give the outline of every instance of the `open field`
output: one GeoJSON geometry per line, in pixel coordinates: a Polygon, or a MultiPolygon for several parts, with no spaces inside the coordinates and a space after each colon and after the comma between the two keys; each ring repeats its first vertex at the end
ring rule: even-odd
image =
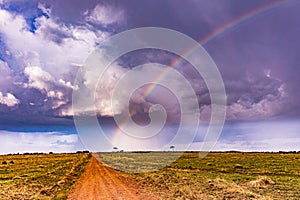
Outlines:
{"type": "Polygon", "coordinates": [[[46,154],[24,155],[14,155],[0,156],[0,199],[65,199],[68,192],[74,183],[80,176],[83,172],[90,158],[90,154],[46,154]],[[13,161],[13,163],[9,162],[13,161]]]}
{"type": "Polygon", "coordinates": [[[108,200],[112,194],[116,196],[123,194],[125,199],[131,195],[130,199],[148,199],[142,195],[164,199],[300,199],[300,154],[260,153],[210,153],[205,157],[199,160],[198,153],[186,153],[170,165],[163,167],[161,164],[165,158],[169,159],[179,157],[179,152],[120,153],[102,153],[94,155],[107,164],[112,165],[120,171],[127,171],[123,173],[117,172],[90,158],[90,154],[58,154],[20,155],[0,156],[0,199],[65,199],[72,187],[74,196],[69,196],[70,199],[75,199],[81,195],[102,196],[106,193],[108,200]],[[127,172],[134,171],[136,166],[141,167],[136,171],[147,171],[159,166],[160,170],[142,173],[127,172]],[[92,160],[89,164],[86,172],[77,183],[75,188],[74,184],[82,174],[88,162],[92,160]]]}
{"type": "MultiPolygon", "coordinates": [[[[199,159],[198,153],[185,153],[176,161],[160,170],[151,172],[141,173],[127,173],[141,184],[146,189],[151,191],[156,195],[163,199],[300,199],[300,154],[261,153],[233,153],[209,153],[204,159],[199,159]]],[[[105,154],[100,154],[100,158],[103,162],[114,165],[118,170],[126,170],[135,166],[131,163],[141,163],[145,161],[145,154],[147,162],[145,165],[149,164],[150,160],[154,163],[158,162],[162,157],[164,153],[128,153],[107,153],[105,154]]]]}

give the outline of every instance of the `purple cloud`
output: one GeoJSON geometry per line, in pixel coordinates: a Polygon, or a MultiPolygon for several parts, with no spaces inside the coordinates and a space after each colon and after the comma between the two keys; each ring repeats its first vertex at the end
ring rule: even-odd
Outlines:
{"type": "MultiPolygon", "coordinates": [[[[106,38],[125,29],[148,26],[156,26],[168,28],[183,32],[197,40],[203,38],[217,28],[249,11],[271,2],[266,0],[262,1],[241,2],[228,0],[224,2],[214,1],[190,1],[186,2],[176,1],[164,1],[140,2],[124,1],[120,2],[96,1],[88,1],[84,3],[80,1],[66,1],[59,3],[52,1],[42,2],[31,7],[26,7],[20,12],[12,10],[9,4],[13,5],[14,1],[0,8],[0,38],[2,42],[0,68],[1,77],[0,84],[0,109],[1,115],[13,120],[25,112],[29,112],[33,115],[54,118],[58,116],[66,117],[73,114],[71,107],[72,91],[79,87],[74,82],[77,71],[83,67],[85,60],[98,44],[106,38]],[[28,20],[34,12],[35,17],[29,24],[28,20]],[[35,16],[36,12],[42,12],[43,15],[35,16]],[[31,26],[35,27],[34,32],[31,26]]],[[[223,77],[226,89],[228,101],[228,112],[227,119],[232,120],[247,120],[273,118],[285,118],[300,115],[300,107],[298,101],[300,94],[298,89],[299,81],[299,35],[299,2],[291,1],[279,7],[253,17],[220,34],[204,46],[216,63],[223,77]]],[[[156,62],[168,65],[178,56],[165,52],[155,50],[135,52],[124,56],[116,61],[98,87],[97,100],[100,115],[113,116],[108,107],[112,88],[121,75],[135,66],[149,62],[156,62]]],[[[178,101],[166,89],[158,87],[152,94],[144,98],[142,102],[131,100],[139,117],[147,120],[150,105],[160,103],[166,107],[170,121],[178,121],[180,115],[178,101]]],[[[179,72],[183,74],[192,86],[197,94],[202,117],[207,120],[210,116],[210,97],[206,86],[201,76],[195,74],[191,66],[183,61],[177,68],[179,72]]],[[[117,108],[117,114],[123,111],[124,102],[120,101],[117,108]]],[[[88,76],[81,79],[90,81],[94,84],[100,84],[88,76]]],[[[141,72],[140,78],[147,75],[146,70],[141,72]]],[[[178,87],[178,92],[184,92],[183,88],[178,87]]],[[[31,118],[27,117],[25,121],[31,118]]]]}

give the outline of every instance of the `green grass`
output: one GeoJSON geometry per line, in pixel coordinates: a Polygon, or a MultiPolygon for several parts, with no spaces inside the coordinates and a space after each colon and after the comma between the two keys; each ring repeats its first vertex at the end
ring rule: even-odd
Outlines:
{"type": "Polygon", "coordinates": [[[38,154],[34,155],[18,155],[0,156],[0,199],[65,199],[68,192],[74,183],[80,176],[83,172],[86,165],[90,157],[90,154],[38,154]],[[5,160],[8,164],[2,164],[5,160]],[[15,164],[9,164],[11,160],[15,164]]]}
{"type": "Polygon", "coordinates": [[[139,172],[137,173],[144,172],[153,171],[158,169],[165,168],[164,167],[180,157],[181,153],[173,152],[146,152],[148,153],[141,152],[135,153],[120,152],[116,153],[102,153],[98,154],[98,158],[103,162],[108,165],[120,171],[129,172],[139,172]]]}
{"type": "MultiPolygon", "coordinates": [[[[199,159],[199,153],[184,153],[183,156],[168,166],[156,171],[143,173],[127,173],[132,177],[139,182],[147,189],[151,190],[163,199],[300,199],[300,154],[259,153],[209,153],[206,157],[199,159]]],[[[112,163],[120,169],[127,169],[134,163],[143,162],[143,154],[125,153],[115,153],[114,155],[108,154],[101,154],[100,158],[107,163],[112,163]],[[130,162],[123,161],[130,158],[130,162]]],[[[152,163],[158,163],[160,160],[148,155],[147,159],[152,158],[152,163]]],[[[163,158],[162,153],[158,158],[163,158]]]]}

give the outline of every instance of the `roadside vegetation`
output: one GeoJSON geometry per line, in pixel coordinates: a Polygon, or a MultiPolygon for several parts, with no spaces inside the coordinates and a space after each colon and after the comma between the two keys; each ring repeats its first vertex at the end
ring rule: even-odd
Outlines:
{"type": "Polygon", "coordinates": [[[26,155],[12,155],[0,156],[0,199],[66,199],[68,191],[69,191],[75,182],[82,174],[91,156],[87,153],[67,154],[31,154],[27,153],[26,155]]]}
{"type": "MultiPolygon", "coordinates": [[[[162,199],[300,199],[300,153],[250,153],[228,152],[226,153],[209,153],[206,157],[199,159],[199,153],[185,153],[177,160],[170,165],[156,171],[143,173],[126,173],[137,181],[145,188],[151,191],[162,199]]],[[[126,169],[126,166],[120,166],[136,162],[142,157],[143,153],[116,153],[112,154],[101,154],[100,158],[107,163],[118,163],[117,169],[126,169]],[[130,160],[130,162],[122,162],[125,160],[130,160]],[[119,157],[119,162],[115,161],[119,157]]],[[[153,163],[158,161],[150,156],[153,163]]]]}

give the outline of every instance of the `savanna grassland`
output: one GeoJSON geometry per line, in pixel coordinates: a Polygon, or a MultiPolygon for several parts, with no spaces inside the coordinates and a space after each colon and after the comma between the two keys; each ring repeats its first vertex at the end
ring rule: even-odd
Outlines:
{"type": "Polygon", "coordinates": [[[87,153],[82,153],[78,154],[45,154],[23,155],[10,155],[0,156],[0,199],[65,199],[69,190],[75,182],[82,174],[91,156],[87,153]]]}
{"type": "MultiPolygon", "coordinates": [[[[199,159],[199,153],[186,153],[170,165],[156,171],[143,173],[126,173],[140,183],[145,189],[149,190],[162,199],[300,199],[300,154],[262,153],[250,153],[228,152],[226,153],[210,153],[203,158],[199,159]]],[[[145,161],[143,154],[139,153],[116,153],[112,154],[101,154],[100,159],[104,162],[111,165],[117,165],[114,167],[122,171],[122,166],[125,170],[136,162],[145,161]]],[[[158,153],[148,153],[145,167],[150,163],[157,163],[164,157],[158,153]]]]}
{"type": "MultiPolygon", "coordinates": [[[[199,159],[199,153],[185,153],[180,157],[180,152],[141,152],[135,153],[117,152],[115,153],[106,153],[94,154],[95,157],[100,159],[104,163],[115,168],[125,173],[114,172],[116,176],[127,183],[126,177],[135,180],[142,189],[161,199],[282,199],[300,199],[300,154],[292,153],[287,154],[275,153],[241,153],[237,152],[217,153],[209,153],[203,158],[199,159]],[[161,164],[166,160],[179,158],[169,165],[165,166],[161,164]],[[149,172],[149,170],[159,166],[159,170],[149,172]],[[132,171],[146,171],[143,173],[135,173],[132,171]]],[[[91,154],[84,154],[49,154],[27,155],[14,155],[0,156],[0,199],[66,199],[70,190],[86,168],[87,164],[91,159],[91,154]]],[[[109,177],[101,177],[110,182],[111,177],[115,177],[112,171],[107,168],[103,171],[109,171],[109,177]]],[[[93,189],[103,190],[104,185],[98,184],[93,189]]],[[[95,180],[95,168],[90,168],[92,176],[95,180]]],[[[111,184],[116,184],[118,181],[111,181],[111,184]]],[[[94,191],[87,187],[87,191],[94,191]]]]}

